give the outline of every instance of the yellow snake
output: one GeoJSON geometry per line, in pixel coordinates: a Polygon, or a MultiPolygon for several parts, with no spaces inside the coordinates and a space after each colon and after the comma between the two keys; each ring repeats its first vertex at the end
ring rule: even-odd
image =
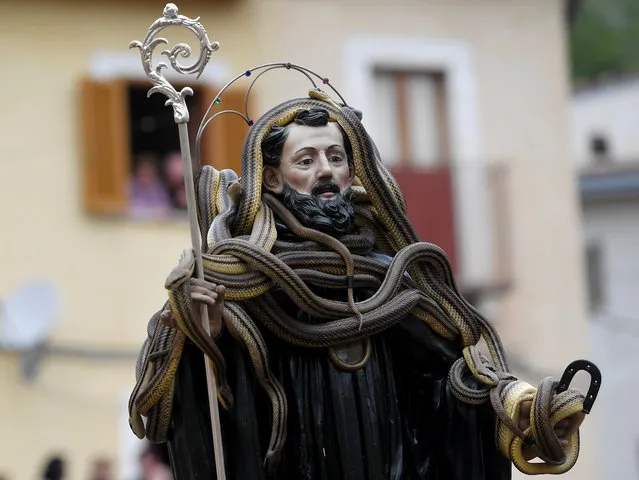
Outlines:
{"type": "MultiPolygon", "coordinates": [[[[497,412],[496,439],[501,451],[524,473],[563,473],[573,466],[579,451],[578,429],[571,432],[566,454],[552,429],[556,423],[583,410],[583,396],[573,388],[556,395],[553,381],[543,380],[538,389],[517,380],[509,371],[501,342],[492,325],[460,296],[446,255],[438,246],[420,242],[406,216],[406,202],[397,183],[379,159],[379,153],[353,110],[337,105],[324,92],[312,90],[309,98],[288,101],[269,111],[253,125],[244,145],[241,180],[231,171],[202,167],[197,179],[198,217],[206,252],[203,256],[206,280],[226,286],[224,323],[235,339],[246,347],[255,375],[271,401],[273,428],[265,465],[271,471],[276,465],[286,438],[286,400],[283,389],[269,371],[267,349],[256,322],[287,342],[311,348],[333,347],[385,331],[410,314],[422,319],[443,338],[459,338],[463,353],[451,368],[448,381],[453,394],[462,402],[479,404],[490,401],[497,412]],[[273,125],[288,125],[298,109],[325,108],[331,120],[338,123],[351,142],[355,175],[356,222],[362,233],[356,238],[336,239],[301,226],[273,196],[262,193],[262,141],[273,125]],[[298,307],[324,322],[308,326],[287,316],[268,292],[275,287],[281,288],[298,307]],[[348,302],[323,299],[314,293],[308,285],[348,289],[348,302]],[[277,240],[274,213],[304,242],[290,245],[277,240]],[[520,404],[531,399],[531,427],[522,433],[517,427],[520,404]],[[394,256],[390,265],[355,253],[366,250],[367,241],[376,250],[394,256]],[[352,290],[357,285],[373,285],[377,293],[363,301],[355,303],[352,290]],[[534,464],[525,460],[525,448],[535,442],[544,464],[534,464]],[[488,346],[489,358],[483,356],[477,345],[482,337],[488,346]],[[465,384],[469,375],[483,386],[465,384]]],[[[138,436],[146,434],[139,415],[147,416],[147,437],[150,424],[155,439],[165,438],[170,420],[170,398],[177,364],[185,338],[190,338],[214,363],[219,383],[218,397],[225,408],[232,408],[232,396],[225,379],[224,361],[212,338],[208,337],[193,314],[185,280],[192,274],[192,259],[187,253],[166,281],[171,308],[177,324],[170,330],[155,318],[155,328],[140,353],[136,386],[129,405],[132,427],[138,436]]]]}
{"type": "Polygon", "coordinates": [[[181,331],[167,326],[160,322],[160,312],[154,315],[149,323],[148,332],[149,336],[143,345],[136,370],[136,384],[130,397],[129,406],[129,422],[132,430],[140,439],[145,437],[154,442],[164,442],[167,438],[169,423],[165,419],[170,418],[173,401],[173,386],[175,373],[178,366],[185,340],[185,336],[181,331]],[[147,417],[147,425],[143,423],[142,416],[147,417]]]}

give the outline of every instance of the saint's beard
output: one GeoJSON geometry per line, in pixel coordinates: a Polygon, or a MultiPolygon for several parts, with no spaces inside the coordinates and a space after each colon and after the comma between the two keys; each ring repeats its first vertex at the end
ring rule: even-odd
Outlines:
{"type": "Polygon", "coordinates": [[[338,186],[332,181],[318,183],[314,186],[310,195],[299,193],[286,183],[280,197],[285,206],[292,212],[302,225],[336,237],[349,233],[354,227],[354,192],[350,188],[341,193],[338,186]],[[320,195],[326,192],[334,192],[336,197],[329,199],[322,199],[320,195]]]}

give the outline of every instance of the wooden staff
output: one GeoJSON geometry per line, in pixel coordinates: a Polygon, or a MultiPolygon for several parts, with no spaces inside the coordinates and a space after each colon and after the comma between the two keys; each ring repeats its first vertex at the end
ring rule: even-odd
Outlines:
{"type": "MultiPolygon", "coordinates": [[[[200,55],[196,62],[189,66],[180,65],[177,61],[178,55],[189,58],[191,51],[189,45],[182,43],[178,44],[170,50],[166,50],[161,53],[167,56],[173,69],[182,74],[195,74],[199,77],[207,64],[212,52],[219,48],[218,42],[210,43],[205,28],[199,23],[199,18],[193,19],[178,14],[177,6],[169,2],[164,9],[162,17],[153,22],[143,42],[131,41],[130,48],[135,47],[140,49],[144,71],[154,85],[148,92],[148,97],[154,93],[161,93],[168,97],[166,105],[174,108],[174,119],[178,127],[187,201],[187,209],[189,220],[192,245],[194,251],[197,279],[204,279],[202,260],[201,239],[197,217],[195,192],[188,130],[189,114],[185,99],[187,95],[193,95],[193,90],[187,86],[179,92],[163,77],[162,70],[168,68],[167,64],[161,63],[153,70],[151,64],[153,50],[157,45],[169,43],[165,38],[154,38],[161,30],[169,26],[184,26],[196,35],[200,43],[200,55]]],[[[205,355],[205,363],[213,441],[217,480],[226,480],[224,459],[217,396],[216,380],[210,360],[205,355]]],[[[207,305],[200,305],[200,314],[204,329],[210,336],[210,329],[207,305]]]]}

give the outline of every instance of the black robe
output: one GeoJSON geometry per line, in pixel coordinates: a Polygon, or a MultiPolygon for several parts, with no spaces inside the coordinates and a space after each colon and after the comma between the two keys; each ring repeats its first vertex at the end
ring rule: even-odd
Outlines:
{"type": "MultiPolygon", "coordinates": [[[[280,340],[258,324],[268,346],[271,370],[283,385],[288,401],[287,439],[282,459],[274,475],[266,475],[262,464],[271,433],[271,411],[268,397],[254,379],[250,359],[242,347],[226,331],[217,341],[227,362],[229,384],[235,397],[235,405],[231,411],[220,411],[228,480],[505,480],[511,479],[511,463],[497,451],[494,438],[495,416],[489,404],[478,406],[463,404],[452,395],[446,383],[448,371],[461,352],[458,343],[440,338],[421,320],[410,316],[389,330],[372,338],[372,355],[367,364],[358,372],[346,372],[337,368],[329,358],[328,350],[297,347],[280,340]]],[[[176,480],[215,479],[215,470],[203,355],[188,341],[176,376],[172,435],[169,448],[176,480]]],[[[274,290],[272,294],[287,314],[309,324],[317,321],[298,308],[282,291],[274,290]]],[[[326,298],[345,300],[346,291],[325,290],[316,292],[326,298]]],[[[373,290],[355,289],[356,301],[373,296],[373,290]]],[[[390,264],[391,257],[372,252],[372,257],[390,264]]]]}
{"type": "MultiPolygon", "coordinates": [[[[478,406],[463,404],[452,395],[446,383],[449,368],[460,352],[459,344],[438,337],[424,322],[409,316],[391,329],[372,338],[373,351],[370,361],[359,371],[351,373],[338,369],[329,358],[327,350],[296,347],[279,340],[259,325],[269,349],[270,367],[284,387],[288,401],[287,438],[283,456],[275,475],[267,476],[262,468],[271,430],[271,411],[268,397],[254,379],[248,353],[225,331],[217,341],[227,361],[229,383],[234,393],[235,405],[231,411],[220,410],[228,480],[507,480],[511,478],[511,463],[497,451],[494,438],[495,416],[489,404],[478,406]]],[[[172,430],[169,448],[176,480],[215,479],[215,472],[203,356],[189,341],[185,347],[176,378],[172,430]]],[[[309,322],[314,321],[301,311],[281,292],[273,292],[289,313],[309,322]]],[[[370,292],[357,291],[359,299],[370,296],[370,292]]]]}

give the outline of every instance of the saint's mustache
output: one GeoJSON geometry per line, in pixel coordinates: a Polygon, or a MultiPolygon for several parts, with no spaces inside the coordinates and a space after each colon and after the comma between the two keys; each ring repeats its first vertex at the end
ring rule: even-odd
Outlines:
{"type": "Polygon", "coordinates": [[[329,192],[334,193],[340,193],[340,188],[334,181],[330,180],[326,181],[319,182],[313,186],[312,191],[311,189],[311,194],[315,196],[320,194],[329,192]]]}

